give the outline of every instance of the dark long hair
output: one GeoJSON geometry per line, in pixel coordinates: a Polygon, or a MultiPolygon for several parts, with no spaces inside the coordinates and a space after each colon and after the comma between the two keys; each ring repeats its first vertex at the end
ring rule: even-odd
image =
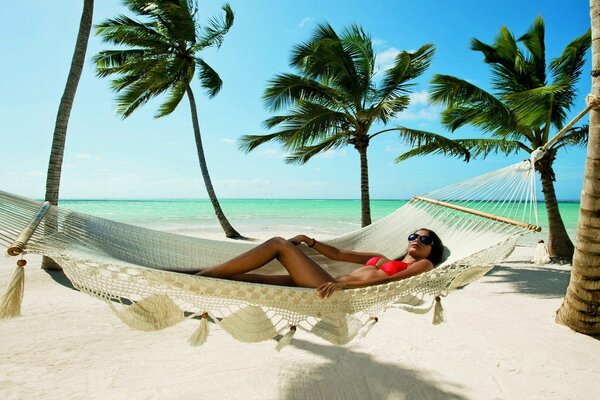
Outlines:
{"type": "MultiPolygon", "coordinates": [[[[430,238],[433,240],[431,252],[427,258],[434,266],[434,267],[442,262],[443,259],[444,247],[443,243],[439,236],[433,231],[427,228],[421,228],[414,231],[413,234],[421,230],[428,232],[430,238]]],[[[396,260],[400,261],[408,254],[404,253],[403,255],[396,259],[396,260]]]]}

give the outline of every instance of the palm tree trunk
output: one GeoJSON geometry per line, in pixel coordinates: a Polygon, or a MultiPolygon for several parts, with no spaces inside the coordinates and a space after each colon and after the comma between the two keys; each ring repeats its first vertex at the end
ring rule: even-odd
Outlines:
{"type": "Polygon", "coordinates": [[[554,185],[555,176],[552,166],[555,156],[556,155],[551,149],[537,164],[537,168],[541,175],[542,189],[544,196],[549,225],[548,240],[547,246],[551,259],[558,261],[572,262],[574,249],[574,245],[569,237],[559,211],[554,185]]]}
{"type": "Polygon", "coordinates": [[[371,224],[370,199],[369,192],[368,160],[367,157],[367,145],[360,146],[356,146],[360,156],[360,163],[361,185],[361,215],[362,227],[364,227],[371,224]]]}
{"type": "MultiPolygon", "coordinates": [[[[94,0],[85,0],[84,2],[82,14],[74,52],[65,88],[58,109],[55,125],[47,175],[45,199],[54,205],[58,205],[60,183],[67,129],[68,123],[78,84],[81,76],[86,54],[88,41],[91,29],[94,4],[94,0]]],[[[42,268],[50,270],[61,270],[62,268],[50,258],[44,257],[42,261],[42,268]]]]}
{"type": "Polygon", "coordinates": [[[203,178],[208,195],[219,222],[226,235],[226,237],[236,239],[245,239],[231,225],[224,214],[219,203],[210,178],[204,153],[198,119],[196,104],[191,88],[188,84],[186,90],[190,104],[194,134],[199,162],[203,178]]]}
{"type": "MultiPolygon", "coordinates": [[[[556,317],[557,323],[563,324],[579,332],[592,335],[600,335],[600,109],[590,111],[589,137],[587,147],[587,156],[584,183],[581,198],[577,237],[570,282],[562,305],[558,311],[556,317]]],[[[592,95],[600,97],[600,0],[590,0],[590,12],[592,23],[592,95]]]]}

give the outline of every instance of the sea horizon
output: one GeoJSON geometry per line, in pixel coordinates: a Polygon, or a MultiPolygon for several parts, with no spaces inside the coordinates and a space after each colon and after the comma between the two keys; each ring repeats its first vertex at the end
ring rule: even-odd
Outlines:
{"type": "MultiPolygon", "coordinates": [[[[251,232],[256,235],[287,234],[294,232],[328,236],[336,236],[361,228],[361,199],[314,199],[220,198],[220,205],[229,221],[239,233],[251,232]]],[[[195,236],[204,234],[213,235],[222,231],[209,199],[205,198],[97,199],[60,199],[59,206],[76,211],[121,222],[159,230],[195,236]]],[[[410,199],[371,199],[371,215],[374,222],[390,214],[407,203],[410,199]]],[[[559,201],[559,208],[568,233],[571,237],[575,237],[579,212],[579,201],[559,201]]],[[[539,224],[543,229],[542,236],[547,235],[547,218],[543,201],[537,201],[539,224]]]]}

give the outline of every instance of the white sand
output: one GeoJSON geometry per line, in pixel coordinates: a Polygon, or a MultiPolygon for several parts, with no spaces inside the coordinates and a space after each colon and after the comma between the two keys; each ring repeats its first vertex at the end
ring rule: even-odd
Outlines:
{"type": "MultiPolygon", "coordinates": [[[[186,342],[198,323],[191,320],[157,333],[144,333],[130,330],[113,315],[106,304],[55,282],[61,275],[51,275],[39,268],[39,258],[29,257],[22,317],[0,322],[0,399],[380,399],[600,399],[600,341],[574,332],[553,322],[568,282],[569,267],[553,265],[537,267],[521,262],[531,258],[532,248],[518,247],[512,257],[481,280],[443,299],[447,322],[438,326],[431,325],[431,315],[414,315],[398,310],[389,310],[367,336],[340,348],[299,330],[290,346],[277,353],[274,340],[252,345],[239,343],[213,324],[207,344],[198,348],[190,347],[186,342]]],[[[12,273],[14,260],[0,257],[0,285],[3,289],[12,273]]]]}

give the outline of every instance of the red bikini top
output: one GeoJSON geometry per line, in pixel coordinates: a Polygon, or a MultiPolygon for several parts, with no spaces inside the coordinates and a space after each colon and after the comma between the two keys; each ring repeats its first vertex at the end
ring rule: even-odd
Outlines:
{"type": "Polygon", "coordinates": [[[366,262],[365,266],[374,266],[381,270],[385,272],[389,277],[408,268],[411,265],[402,261],[391,260],[378,267],[377,267],[377,263],[382,257],[375,256],[371,258],[366,262]]]}

